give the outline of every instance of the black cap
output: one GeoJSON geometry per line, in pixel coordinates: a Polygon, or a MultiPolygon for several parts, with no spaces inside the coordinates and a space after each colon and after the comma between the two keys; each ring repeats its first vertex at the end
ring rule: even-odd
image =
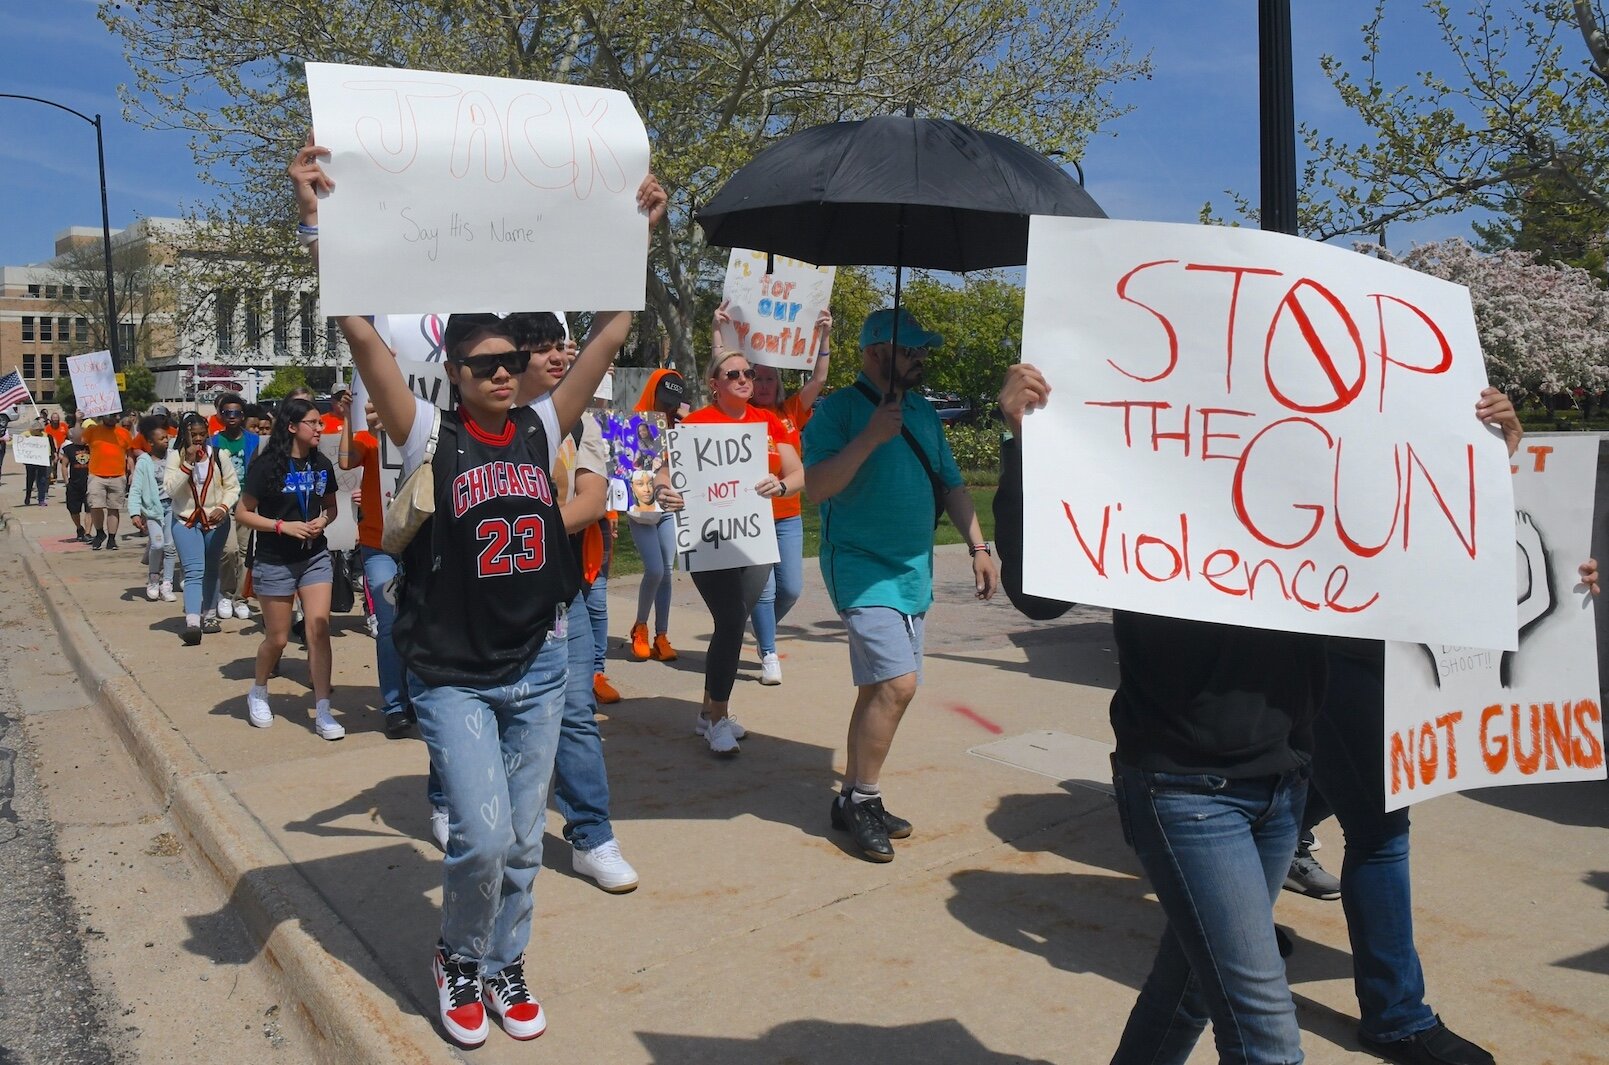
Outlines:
{"type": "Polygon", "coordinates": [[[673,371],[662,376],[656,386],[654,397],[654,405],[657,410],[668,412],[679,408],[685,400],[685,384],[681,375],[673,371]]]}

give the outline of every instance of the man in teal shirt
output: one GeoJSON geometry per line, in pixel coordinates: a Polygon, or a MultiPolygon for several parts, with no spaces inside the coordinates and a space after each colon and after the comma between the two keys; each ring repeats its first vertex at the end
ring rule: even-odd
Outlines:
{"type": "Polygon", "coordinates": [[[926,332],[908,311],[899,311],[897,338],[893,310],[873,311],[860,332],[862,372],[854,385],[822,399],[802,435],[807,494],[821,505],[820,561],[826,586],[848,632],[852,678],[858,689],[848,733],[848,758],[843,792],[834,799],[831,814],[834,827],[848,830],[863,855],[872,861],[890,862],[895,854],[889,839],[909,836],[910,823],[889,813],[882,804],[879,777],[897,727],[920,682],[924,617],[932,601],[933,531],[940,506],[970,544],[977,596],[987,600],[998,586],[998,571],[936,413],[919,391],[929,350],[944,343],[940,334],[926,332]]]}
{"type": "MultiPolygon", "coordinates": [[[[234,393],[220,393],[214,401],[223,428],[213,435],[210,442],[233,462],[239,482],[244,483],[245,469],[255,455],[261,440],[254,434],[246,432],[244,418],[245,404],[242,397],[234,393]]],[[[245,594],[245,559],[251,532],[243,523],[237,523],[220,560],[220,595],[216,610],[219,618],[250,619],[250,608],[245,594]]]]}

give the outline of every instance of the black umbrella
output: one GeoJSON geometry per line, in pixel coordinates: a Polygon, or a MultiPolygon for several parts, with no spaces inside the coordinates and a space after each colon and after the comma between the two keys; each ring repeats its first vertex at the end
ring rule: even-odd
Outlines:
{"type": "Polygon", "coordinates": [[[896,330],[903,266],[963,272],[1026,263],[1029,219],[1034,214],[1085,217],[1106,217],[1084,188],[1041,154],[1009,138],[943,119],[885,116],[813,127],[767,148],[734,175],[696,216],[710,244],[785,255],[819,265],[875,265],[896,267],[896,330]]]}

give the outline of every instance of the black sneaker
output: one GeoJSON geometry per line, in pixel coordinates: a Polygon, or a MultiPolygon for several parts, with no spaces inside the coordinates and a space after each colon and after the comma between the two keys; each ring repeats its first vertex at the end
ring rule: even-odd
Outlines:
{"type": "Polygon", "coordinates": [[[184,644],[188,646],[194,646],[200,643],[202,636],[202,629],[200,625],[188,625],[183,630],[182,637],[184,644]]]}
{"type": "Polygon", "coordinates": [[[1391,1042],[1378,1042],[1360,1035],[1360,1042],[1365,1050],[1385,1060],[1403,1065],[1495,1065],[1493,1055],[1475,1044],[1453,1033],[1438,1019],[1433,1027],[1391,1042]]]}
{"type": "Polygon", "coordinates": [[[201,632],[208,634],[216,634],[222,632],[219,618],[209,615],[203,617],[201,625],[201,632]]]}
{"type": "Polygon", "coordinates": [[[92,550],[97,551],[102,549],[106,540],[106,533],[102,530],[97,530],[91,542],[92,550]]]}
{"type": "Polygon", "coordinates": [[[107,536],[106,545],[106,550],[118,550],[118,541],[115,535],[107,536]]]}
{"type": "Polygon", "coordinates": [[[853,841],[864,857],[871,861],[885,863],[893,860],[894,854],[889,835],[883,823],[880,798],[857,803],[847,800],[841,796],[834,799],[832,815],[835,828],[840,826],[849,832],[853,841]]]}
{"type": "MultiPolygon", "coordinates": [[[[903,839],[911,836],[912,826],[910,822],[887,811],[880,798],[870,801],[876,804],[876,811],[881,818],[885,831],[890,839],[903,839]]],[[[840,802],[835,800],[832,806],[832,828],[842,831],[847,830],[848,826],[843,814],[840,802]]],[[[840,792],[841,801],[848,802],[848,791],[840,792]]]]}
{"type": "Polygon", "coordinates": [[[404,738],[408,734],[415,722],[415,716],[411,711],[404,709],[385,713],[384,733],[389,739],[397,739],[404,738]]]}
{"type": "Polygon", "coordinates": [[[87,543],[91,542],[91,538],[81,530],[76,534],[75,541],[81,543],[87,543]]]}

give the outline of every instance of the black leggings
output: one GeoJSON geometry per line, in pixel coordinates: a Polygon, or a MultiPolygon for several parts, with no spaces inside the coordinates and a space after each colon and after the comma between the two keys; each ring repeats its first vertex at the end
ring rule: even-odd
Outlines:
{"type": "Polygon", "coordinates": [[[711,701],[722,702],[729,700],[735,680],[748,620],[763,591],[772,567],[767,565],[697,572],[690,576],[710,611],[715,626],[706,654],[705,689],[711,701]]]}

